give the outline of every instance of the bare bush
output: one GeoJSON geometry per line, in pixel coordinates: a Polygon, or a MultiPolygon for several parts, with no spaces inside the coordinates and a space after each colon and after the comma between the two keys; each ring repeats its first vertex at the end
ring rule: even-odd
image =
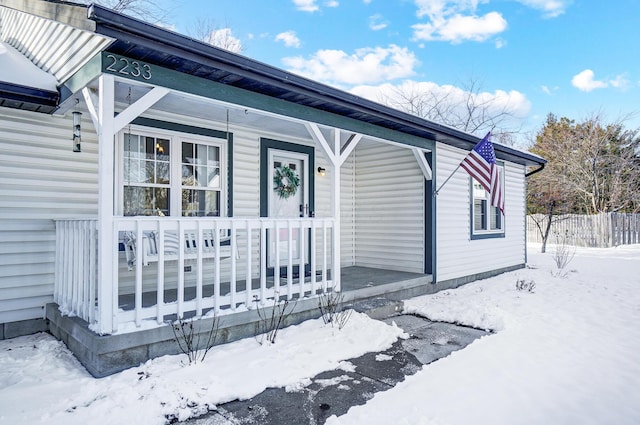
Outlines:
{"type": "Polygon", "coordinates": [[[529,293],[533,293],[536,286],[535,281],[531,280],[527,281],[524,280],[526,279],[517,279],[516,284],[516,290],[520,291],[524,291],[529,293]]]}
{"type": "Polygon", "coordinates": [[[570,244],[570,238],[568,232],[564,232],[562,235],[558,234],[555,235],[556,242],[553,257],[557,270],[552,273],[555,277],[566,277],[568,273],[565,269],[575,256],[576,251],[576,247],[570,244]]]}
{"type": "Polygon", "coordinates": [[[319,297],[318,307],[320,311],[324,324],[331,324],[332,327],[337,326],[339,330],[345,327],[353,312],[353,309],[346,309],[344,301],[344,293],[332,291],[330,292],[327,291],[322,293],[319,297]]]}
{"type": "Polygon", "coordinates": [[[253,297],[257,305],[256,311],[259,317],[259,320],[256,326],[255,338],[262,346],[265,341],[274,344],[276,340],[278,332],[284,325],[287,319],[294,311],[297,301],[292,304],[289,299],[281,300],[277,292],[273,299],[273,303],[270,307],[271,310],[270,315],[266,310],[266,308],[260,307],[258,297],[253,297]]]}
{"type": "Polygon", "coordinates": [[[209,351],[215,344],[218,335],[220,323],[218,317],[214,314],[211,326],[208,330],[203,332],[203,320],[185,320],[180,318],[171,324],[175,339],[180,349],[188,358],[188,364],[193,364],[204,361],[209,351]]]}

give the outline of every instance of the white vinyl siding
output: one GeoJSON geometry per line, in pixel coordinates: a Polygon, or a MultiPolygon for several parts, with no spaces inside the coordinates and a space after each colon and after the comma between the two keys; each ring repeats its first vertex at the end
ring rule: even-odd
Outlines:
{"type": "Polygon", "coordinates": [[[53,301],[54,263],[55,259],[55,227],[53,219],[76,217],[97,217],[97,139],[87,113],[83,114],[82,131],[82,153],[72,153],[72,117],[58,117],[6,108],[0,109],[0,323],[39,318],[43,317],[45,304],[53,301]]]}
{"type": "Polygon", "coordinates": [[[356,265],[362,266],[420,273],[424,272],[424,177],[411,150],[388,144],[361,142],[355,150],[356,177],[355,175],[355,229],[356,265]]]}
{"type": "MultiPolygon", "coordinates": [[[[437,245],[437,280],[442,281],[464,277],[507,267],[525,264],[525,227],[524,223],[525,205],[524,192],[525,188],[524,167],[510,162],[504,162],[505,196],[505,233],[504,238],[481,239],[471,240],[470,231],[470,191],[469,174],[460,168],[440,191],[436,199],[437,205],[436,241],[437,245]]],[[[438,187],[454,170],[468,152],[438,143],[436,147],[437,175],[436,183],[438,187]]]]}

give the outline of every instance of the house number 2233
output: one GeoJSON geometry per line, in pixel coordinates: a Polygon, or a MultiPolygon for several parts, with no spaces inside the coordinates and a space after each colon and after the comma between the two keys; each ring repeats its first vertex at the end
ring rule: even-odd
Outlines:
{"type": "Polygon", "coordinates": [[[142,64],[136,61],[121,57],[117,57],[109,53],[106,57],[112,61],[106,68],[106,70],[119,74],[126,75],[136,78],[141,78],[145,80],[151,79],[152,75],[150,64],[142,64]]]}

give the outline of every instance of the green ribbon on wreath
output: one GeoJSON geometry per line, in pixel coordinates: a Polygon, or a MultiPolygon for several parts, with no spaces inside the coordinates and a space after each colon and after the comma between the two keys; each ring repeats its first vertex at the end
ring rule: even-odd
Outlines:
{"type": "Polygon", "coordinates": [[[290,167],[286,166],[275,167],[273,181],[275,186],[274,190],[281,199],[286,199],[292,196],[296,193],[300,183],[300,179],[290,167]]]}

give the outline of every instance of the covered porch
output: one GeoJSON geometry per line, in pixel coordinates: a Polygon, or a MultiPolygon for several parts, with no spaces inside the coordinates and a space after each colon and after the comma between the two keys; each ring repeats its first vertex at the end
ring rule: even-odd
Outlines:
{"type": "MultiPolygon", "coordinates": [[[[59,111],[85,110],[96,130],[98,151],[98,217],[56,220],[56,261],[54,299],[63,314],[79,317],[88,323],[90,329],[101,336],[162,326],[168,318],[201,317],[212,311],[217,315],[233,314],[265,306],[271,300],[313,298],[327,292],[355,289],[358,278],[352,273],[343,276],[354,278],[344,286],[342,271],[354,265],[385,269],[385,265],[372,264],[398,239],[406,240],[404,249],[417,251],[413,273],[429,283],[430,252],[426,249],[432,221],[426,204],[411,205],[420,221],[402,229],[403,224],[388,225],[403,214],[392,206],[373,207],[387,213],[376,223],[376,212],[365,214],[370,229],[382,226],[393,239],[367,240],[367,251],[379,253],[359,265],[354,240],[359,222],[354,212],[355,172],[352,155],[359,145],[384,146],[409,154],[416,193],[422,195],[431,179],[431,167],[427,158],[431,144],[418,137],[374,128],[353,120],[318,111],[311,115],[302,105],[285,107],[257,94],[180,73],[102,51],[66,83],[70,93],[59,111]],[[194,133],[202,139],[215,138],[218,148],[215,164],[216,211],[193,214],[184,210],[184,163],[182,174],[183,210],[174,210],[182,201],[174,195],[173,210],[166,206],[147,208],[142,216],[127,211],[127,188],[131,183],[131,152],[127,150],[134,131],[158,127],[179,135],[174,139],[152,138],[155,151],[144,152],[142,158],[157,176],[164,160],[172,170],[176,169],[162,149],[179,151],[181,135],[194,133]],[[300,200],[300,212],[285,216],[275,215],[268,205],[272,198],[274,179],[264,164],[270,159],[266,152],[272,146],[304,153],[304,200],[300,200]],[[237,171],[246,165],[238,161],[240,137],[246,137],[244,149],[259,149],[259,181],[251,180],[251,171],[237,171]],[[120,63],[143,68],[147,73],[125,72],[120,63]],[[242,209],[235,200],[247,193],[253,196],[242,209]],[[349,249],[351,258],[344,263],[342,249],[349,249]],[[317,170],[327,174],[322,180],[315,175],[317,170]],[[285,142],[272,141],[274,135],[285,142]]],[[[375,168],[369,184],[363,176],[367,205],[387,192],[404,193],[392,177],[381,181],[375,168]]],[[[368,160],[373,168],[385,161],[373,148],[368,160]]],[[[146,184],[156,193],[161,184],[146,184]]],[[[386,269],[403,272],[402,264],[386,269]]],[[[392,165],[377,168],[388,174],[392,165]]],[[[386,284],[398,279],[390,276],[386,284]]]]}

